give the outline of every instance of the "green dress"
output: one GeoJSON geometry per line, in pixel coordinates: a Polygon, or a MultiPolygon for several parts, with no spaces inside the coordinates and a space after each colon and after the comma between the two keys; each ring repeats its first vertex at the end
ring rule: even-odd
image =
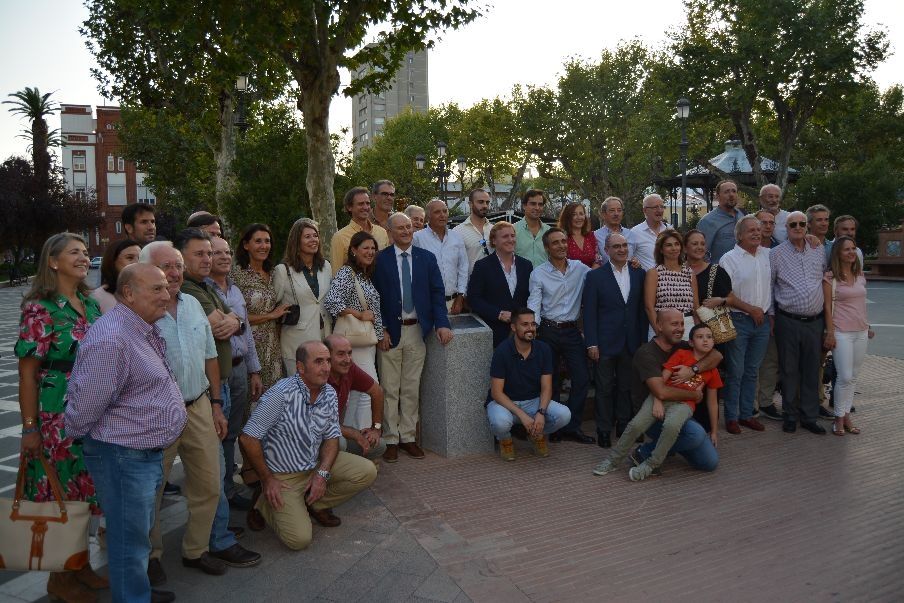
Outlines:
{"type": "MultiPolygon", "coordinates": [[[[84,305],[86,316],[82,317],[64,296],[59,296],[55,301],[45,300],[30,301],[24,307],[21,315],[19,338],[14,349],[18,358],[32,357],[41,361],[38,389],[38,419],[45,456],[55,467],[64,491],[63,496],[68,499],[89,502],[93,513],[100,514],[94,483],[87,471],[82,452],[82,446],[65,435],[64,414],[69,373],[72,369],[67,364],[75,361],[79,343],[86,335],[89,327],[102,315],[96,301],[79,293],[78,297],[84,305]],[[65,363],[60,366],[47,366],[54,361],[65,363]]],[[[54,499],[41,463],[33,460],[27,464],[24,494],[27,499],[38,502],[54,499]]]]}

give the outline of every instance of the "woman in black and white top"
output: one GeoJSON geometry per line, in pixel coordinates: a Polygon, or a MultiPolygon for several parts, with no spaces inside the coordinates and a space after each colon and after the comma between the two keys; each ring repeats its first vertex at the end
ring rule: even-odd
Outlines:
{"type": "Polygon", "coordinates": [[[290,230],[282,263],[273,270],[273,283],[278,304],[299,305],[299,317],[296,325],[281,325],[281,352],[287,375],[296,373],[295,353],[298,346],[305,341],[322,339],[331,333],[331,317],[322,304],[330,285],[332,272],[330,264],[322,255],[318,224],[309,218],[301,218],[295,222],[290,230]]]}

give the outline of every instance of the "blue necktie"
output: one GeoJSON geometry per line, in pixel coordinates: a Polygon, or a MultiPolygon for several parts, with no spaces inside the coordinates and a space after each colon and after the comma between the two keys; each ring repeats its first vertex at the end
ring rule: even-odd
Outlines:
{"type": "Polygon", "coordinates": [[[404,312],[409,313],[413,311],[414,307],[411,284],[411,271],[408,252],[402,252],[402,306],[404,312]]]}

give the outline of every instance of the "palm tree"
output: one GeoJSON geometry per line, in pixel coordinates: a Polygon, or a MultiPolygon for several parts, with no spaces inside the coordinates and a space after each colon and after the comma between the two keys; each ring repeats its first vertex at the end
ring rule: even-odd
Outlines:
{"type": "Polygon", "coordinates": [[[41,183],[46,185],[49,180],[51,164],[49,146],[56,146],[59,142],[57,138],[58,130],[50,133],[45,117],[53,114],[58,109],[58,105],[49,99],[52,93],[41,94],[37,87],[33,88],[25,87],[24,89],[8,95],[17,100],[7,100],[2,103],[14,105],[8,110],[12,113],[22,115],[31,121],[30,136],[27,129],[25,138],[31,138],[31,150],[35,175],[41,183]]]}

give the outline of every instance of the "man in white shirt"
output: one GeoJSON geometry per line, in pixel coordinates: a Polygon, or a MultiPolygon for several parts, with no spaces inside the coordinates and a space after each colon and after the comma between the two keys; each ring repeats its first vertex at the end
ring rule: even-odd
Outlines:
{"type": "Polygon", "coordinates": [[[759,194],[759,200],[761,209],[768,211],[775,217],[775,228],[772,235],[779,243],[784,242],[787,238],[787,234],[786,223],[789,212],[782,209],[780,205],[782,194],[782,189],[774,184],[767,184],[762,187],[759,194]]]}
{"type": "Polygon", "coordinates": [[[764,427],[753,415],[759,368],[767,350],[770,334],[770,321],[766,314],[772,305],[771,272],[769,250],[761,246],[762,229],[756,216],[748,215],[740,219],[735,226],[736,246],[721,257],[720,266],[731,276],[732,290],[727,302],[732,309],[731,315],[738,337],[724,346],[725,384],[722,393],[724,400],[724,410],[727,432],[734,434],[741,433],[740,425],[756,431],[764,431],[764,427]]]}
{"type": "Polygon", "coordinates": [[[449,314],[459,314],[462,310],[464,294],[467,290],[468,273],[469,263],[464,241],[458,233],[450,230],[447,225],[449,213],[445,202],[439,199],[433,199],[426,205],[427,221],[427,228],[416,230],[413,239],[414,245],[432,252],[437,259],[445,289],[445,300],[449,314]]]}
{"type": "Polygon", "coordinates": [[[470,216],[452,230],[460,235],[464,242],[468,257],[468,275],[472,272],[477,260],[490,255],[489,237],[492,224],[486,217],[489,211],[490,195],[485,189],[474,189],[469,195],[470,216]]]}
{"type": "Polygon", "coordinates": [[[672,227],[663,221],[665,206],[663,199],[658,194],[650,194],[643,199],[642,205],[645,221],[635,226],[631,230],[634,237],[635,253],[634,257],[640,262],[640,267],[645,271],[654,268],[656,264],[653,253],[655,243],[659,235],[672,227]]]}

